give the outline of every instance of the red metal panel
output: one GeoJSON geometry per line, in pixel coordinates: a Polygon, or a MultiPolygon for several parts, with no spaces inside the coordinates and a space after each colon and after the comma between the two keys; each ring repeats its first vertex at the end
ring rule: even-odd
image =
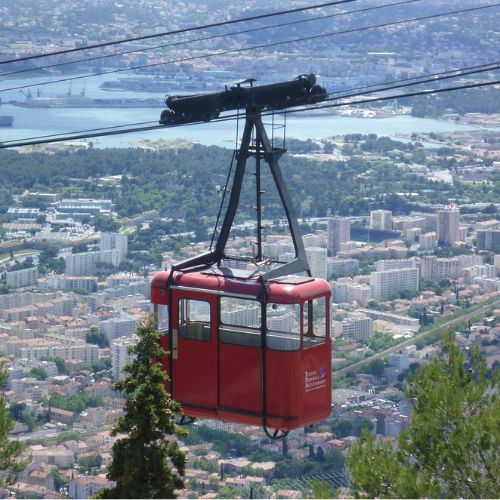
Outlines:
{"type": "Polygon", "coordinates": [[[301,351],[301,375],[302,379],[297,389],[300,395],[302,412],[301,417],[301,421],[304,426],[314,422],[322,420],[328,417],[331,411],[331,395],[332,391],[331,368],[331,342],[329,341],[317,346],[306,348],[301,351]]]}
{"type": "MultiPolygon", "coordinates": [[[[261,352],[259,348],[222,343],[218,343],[218,294],[241,295],[256,297],[262,292],[260,283],[252,279],[243,280],[199,273],[189,273],[175,272],[173,276],[173,326],[178,325],[178,299],[182,297],[210,302],[212,310],[211,340],[207,342],[179,338],[179,358],[173,361],[173,398],[182,403],[186,415],[209,418],[218,418],[224,421],[257,425],[262,424],[261,383],[262,379],[261,352]]],[[[331,341],[296,351],[266,350],[267,426],[289,431],[329,417],[331,408],[331,341]]],[[[267,282],[268,301],[287,304],[300,303],[321,296],[326,296],[328,302],[331,292],[329,284],[320,278],[305,283],[293,284],[267,282]]],[[[167,280],[169,276],[168,271],[155,274],[152,284],[151,299],[154,304],[168,304],[167,280]]],[[[161,341],[164,348],[171,351],[167,335],[161,341]]],[[[170,361],[167,357],[163,362],[164,368],[168,370],[170,361]]],[[[329,325],[329,314],[327,309],[326,325],[329,325]]]]}
{"type": "MultiPolygon", "coordinates": [[[[299,392],[298,387],[300,380],[300,351],[282,351],[268,350],[266,356],[267,365],[266,376],[267,381],[266,385],[267,389],[267,415],[284,417],[282,418],[291,425],[298,424],[301,413],[299,392]]],[[[300,424],[293,426],[300,427],[300,424]]]]}
{"type": "MultiPolygon", "coordinates": [[[[190,273],[174,272],[173,277],[173,285],[187,288],[204,289],[209,291],[248,295],[255,297],[259,296],[261,292],[261,283],[256,279],[238,279],[195,272],[190,273]]],[[[280,283],[276,283],[272,281],[267,282],[267,291],[270,302],[287,303],[295,303],[314,298],[320,295],[331,294],[330,284],[322,279],[316,278],[308,282],[296,285],[280,283]]],[[[166,290],[166,284],[169,272],[163,271],[156,274],[152,282],[152,302],[160,304],[166,303],[165,295],[162,295],[162,290],[166,290]]]]}
{"type": "Polygon", "coordinates": [[[172,376],[173,384],[173,398],[179,402],[213,408],[217,407],[217,326],[216,322],[218,317],[216,296],[194,293],[184,290],[173,290],[173,307],[172,311],[173,325],[178,328],[179,320],[179,312],[178,301],[182,298],[208,301],[211,305],[211,337],[209,342],[188,339],[184,339],[179,336],[178,343],[178,359],[173,360],[172,376]]]}
{"type": "Polygon", "coordinates": [[[245,347],[221,342],[219,346],[219,406],[226,408],[232,408],[236,410],[243,410],[256,413],[261,413],[261,349],[254,347],[245,347]]]}

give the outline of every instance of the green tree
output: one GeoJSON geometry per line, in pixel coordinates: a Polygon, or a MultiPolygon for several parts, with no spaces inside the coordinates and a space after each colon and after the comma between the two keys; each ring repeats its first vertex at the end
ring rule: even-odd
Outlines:
{"type": "Polygon", "coordinates": [[[373,375],[377,377],[382,377],[384,373],[385,363],[383,360],[379,359],[375,359],[370,362],[367,366],[365,372],[373,375]]]}
{"type": "Polygon", "coordinates": [[[93,327],[86,335],[86,342],[89,344],[94,344],[99,346],[100,348],[109,347],[109,343],[108,339],[105,334],[104,334],[97,328],[93,327]]]}
{"type": "Polygon", "coordinates": [[[331,448],[325,455],[325,462],[329,465],[334,469],[343,469],[345,464],[345,460],[344,456],[341,451],[335,448],[331,448]]]}
{"type": "Polygon", "coordinates": [[[61,474],[57,468],[54,468],[51,473],[53,477],[54,481],[54,490],[58,492],[65,486],[69,483],[68,482],[61,474]]]}
{"type": "Polygon", "coordinates": [[[405,395],[414,405],[414,412],[408,428],[399,435],[397,449],[391,443],[377,443],[366,430],[363,434],[361,440],[353,446],[347,457],[353,486],[365,492],[369,497],[404,498],[431,497],[500,498],[500,462],[498,458],[499,442],[500,400],[497,396],[499,388],[500,372],[497,368],[488,373],[484,360],[480,357],[479,349],[473,349],[467,360],[455,341],[454,334],[446,333],[442,340],[443,356],[435,356],[430,364],[408,375],[405,395]]]}
{"type": "MultiPolygon", "coordinates": [[[[19,473],[23,471],[30,462],[32,457],[22,459],[21,455],[24,449],[23,443],[16,440],[11,440],[9,435],[14,426],[14,422],[9,411],[4,395],[2,393],[0,396],[0,487],[4,487],[14,483],[19,473]]],[[[6,384],[8,378],[8,374],[3,363],[0,366],[0,388],[6,384]]]]}
{"type": "Polygon", "coordinates": [[[56,365],[58,370],[58,374],[61,375],[67,375],[69,372],[69,370],[65,360],[60,356],[42,356],[39,360],[46,361],[51,361],[55,362],[56,365]]]}
{"type": "Polygon", "coordinates": [[[343,438],[347,436],[352,434],[353,425],[351,421],[347,419],[340,419],[335,421],[332,425],[332,430],[335,435],[339,438],[343,438]]]}
{"type": "Polygon", "coordinates": [[[331,488],[327,482],[316,479],[309,481],[310,495],[307,495],[306,498],[321,499],[331,499],[337,497],[335,489],[331,488]]]}
{"type": "Polygon", "coordinates": [[[45,380],[47,377],[47,373],[45,369],[41,367],[35,367],[30,370],[29,376],[36,378],[38,380],[45,380]]]}
{"type": "Polygon", "coordinates": [[[125,367],[126,377],[115,384],[115,389],[124,392],[127,397],[125,412],[113,429],[113,435],[127,433],[113,444],[113,459],[109,467],[108,479],[118,482],[114,488],[99,490],[98,498],[176,498],[175,490],[183,487],[186,457],[175,440],[169,440],[169,436],[183,434],[175,422],[175,416],[181,412],[181,406],[171,399],[165,388],[167,376],[159,363],[154,361],[167,355],[159,343],[159,334],[155,329],[152,315],[140,324],[137,330],[139,342],[128,350],[136,358],[125,367]]]}

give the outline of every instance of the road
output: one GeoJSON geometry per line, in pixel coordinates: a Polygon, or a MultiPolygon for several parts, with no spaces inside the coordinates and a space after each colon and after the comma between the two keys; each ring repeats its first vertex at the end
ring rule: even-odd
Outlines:
{"type": "Polygon", "coordinates": [[[485,312],[490,309],[500,305],[500,299],[483,306],[456,318],[454,318],[401,343],[386,350],[364,359],[349,366],[332,372],[334,376],[341,376],[351,372],[356,371],[370,363],[372,361],[378,359],[382,359],[406,347],[414,344],[419,340],[439,329],[446,328],[470,319],[485,312]]]}

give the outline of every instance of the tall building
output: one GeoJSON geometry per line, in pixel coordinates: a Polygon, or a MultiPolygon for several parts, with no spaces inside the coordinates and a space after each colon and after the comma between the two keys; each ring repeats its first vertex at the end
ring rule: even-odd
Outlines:
{"type": "Polygon", "coordinates": [[[460,240],[459,225],[459,219],[460,213],[458,208],[448,208],[437,211],[437,237],[439,242],[443,244],[452,244],[460,240]]]}
{"type": "Polygon", "coordinates": [[[328,219],[327,234],[328,252],[335,253],[339,251],[341,243],[345,243],[351,239],[351,224],[349,219],[338,217],[335,217],[328,219]]]}
{"type": "Polygon", "coordinates": [[[338,276],[342,276],[347,275],[351,273],[356,274],[359,269],[359,259],[341,259],[332,257],[327,259],[327,273],[329,277],[333,274],[338,276]]]}
{"type": "Polygon", "coordinates": [[[312,276],[320,278],[327,279],[327,249],[320,247],[309,247],[304,249],[305,250],[312,276]]]}
{"type": "Polygon", "coordinates": [[[500,254],[496,254],[495,256],[494,254],[494,264],[497,269],[499,276],[500,274],[500,254]]]}
{"type": "Polygon", "coordinates": [[[429,232],[422,234],[419,236],[419,240],[420,248],[423,250],[430,250],[434,249],[437,245],[437,234],[434,232],[429,232]]]}
{"type": "Polygon", "coordinates": [[[401,269],[416,268],[416,262],[411,259],[387,259],[385,260],[380,260],[376,262],[376,271],[387,271],[395,269],[401,269]]]}
{"type": "Polygon", "coordinates": [[[353,314],[344,319],[340,322],[333,322],[334,326],[334,332],[336,336],[341,336],[345,338],[352,338],[358,341],[362,341],[368,339],[373,333],[373,320],[368,316],[361,314],[353,314]]]}
{"type": "Polygon", "coordinates": [[[74,254],[70,253],[65,253],[63,257],[65,261],[65,271],[67,275],[76,276],[95,275],[97,263],[106,263],[117,267],[123,260],[123,256],[121,251],[117,249],[110,250],[99,250],[95,251],[78,253],[74,254]]]}
{"type": "Polygon", "coordinates": [[[36,284],[38,277],[38,267],[32,267],[30,268],[17,270],[15,271],[10,271],[6,272],[6,283],[9,288],[19,288],[36,284]]]}
{"type": "Polygon", "coordinates": [[[126,364],[134,359],[134,356],[128,352],[128,348],[137,344],[140,339],[135,335],[132,336],[116,338],[111,343],[112,374],[115,381],[123,377],[123,369],[126,364]]]}
{"type": "Polygon", "coordinates": [[[357,283],[352,280],[352,278],[347,277],[345,278],[340,278],[332,283],[332,301],[335,303],[349,303],[356,302],[364,307],[368,303],[371,298],[371,289],[369,285],[361,283],[357,283]]]}
{"type": "Polygon", "coordinates": [[[461,255],[456,257],[444,258],[438,258],[434,256],[425,256],[420,259],[420,274],[422,278],[438,281],[445,278],[455,280],[459,278],[462,273],[462,269],[478,265],[482,265],[483,261],[481,255],[461,255]]]}
{"type": "Polygon", "coordinates": [[[119,337],[128,336],[132,335],[136,331],[137,325],[139,320],[133,316],[128,315],[126,316],[111,318],[99,322],[100,332],[106,336],[109,342],[119,337]]]}
{"type": "Polygon", "coordinates": [[[388,210],[374,210],[370,212],[370,229],[374,229],[388,231],[392,231],[392,212],[388,210]]]}
{"type": "Polygon", "coordinates": [[[372,297],[375,299],[387,300],[395,293],[405,290],[410,290],[419,291],[419,269],[415,267],[413,268],[399,269],[394,269],[386,271],[382,271],[372,272],[370,276],[370,284],[372,291],[372,297]]]}
{"type": "Polygon", "coordinates": [[[226,301],[221,300],[221,312],[220,310],[221,323],[229,325],[234,325],[256,327],[260,325],[261,317],[261,308],[259,304],[248,301],[245,301],[248,303],[239,303],[235,301],[226,301]]]}
{"type": "Polygon", "coordinates": [[[476,245],[478,250],[491,250],[495,252],[500,252],[500,230],[496,229],[497,230],[478,230],[476,238],[476,245]]]}
{"type": "Polygon", "coordinates": [[[468,268],[464,268],[463,271],[464,281],[469,284],[473,282],[474,278],[478,278],[495,279],[497,276],[497,270],[494,265],[486,264],[481,265],[476,265],[468,268]]]}
{"type": "Polygon", "coordinates": [[[122,260],[124,259],[128,251],[128,239],[127,235],[122,235],[114,233],[101,233],[100,246],[100,250],[118,250],[122,260]]]}

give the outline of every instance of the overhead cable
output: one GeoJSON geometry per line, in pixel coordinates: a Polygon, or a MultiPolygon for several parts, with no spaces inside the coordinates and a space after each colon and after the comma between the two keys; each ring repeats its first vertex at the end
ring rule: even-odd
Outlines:
{"type": "MultiPolygon", "coordinates": [[[[500,69],[500,61],[478,65],[454,69],[446,71],[423,75],[364,86],[327,93],[325,99],[321,102],[337,100],[350,97],[355,97],[377,92],[387,91],[431,82],[433,83],[452,78],[458,78],[464,76],[500,69]],[[401,84],[410,80],[418,80],[403,84],[401,84]],[[362,90],[363,92],[351,93],[362,90]]],[[[117,130],[129,127],[151,126],[158,123],[157,120],[151,121],[140,122],[90,129],[37,136],[26,138],[20,140],[27,141],[55,137],[100,131],[117,130]]],[[[238,115],[226,115],[221,118],[225,120],[236,118],[238,115]]],[[[3,141],[3,144],[20,141],[18,138],[13,140],[3,141]]],[[[217,121],[222,119],[220,118],[211,121],[217,121]]]]}
{"type": "Polygon", "coordinates": [[[1,89],[0,92],[11,91],[63,82],[76,80],[128,71],[132,71],[149,67],[155,67],[170,64],[179,63],[219,56],[240,53],[252,50],[274,47],[282,45],[313,40],[340,35],[393,26],[414,22],[433,19],[441,17],[465,13],[482,10],[499,6],[499,3],[489,5],[469,8],[407,19],[379,24],[349,29],[345,30],[274,42],[236,49],[233,49],[200,55],[180,58],[171,60],[135,66],[128,68],[124,68],[58,79],[39,83],[22,85],[1,89]]]}
{"type": "MultiPolygon", "coordinates": [[[[323,109],[370,103],[389,100],[441,93],[445,92],[496,85],[500,84],[500,80],[494,80],[496,81],[480,82],[438,89],[433,89],[418,91],[410,93],[364,99],[360,100],[343,102],[338,102],[331,104],[316,105],[293,109],[287,109],[287,114],[323,109]]],[[[44,139],[28,141],[19,141],[6,144],[0,143],[0,149],[4,149],[17,147],[51,143],[93,138],[147,131],[158,129],[173,128],[180,125],[173,125],[169,126],[161,125],[143,127],[136,127],[128,129],[116,130],[112,130],[105,132],[75,134],[75,135],[50,139],[44,139]]],[[[236,115],[212,120],[212,122],[219,122],[233,120],[238,116],[236,115]]],[[[262,116],[273,115],[273,111],[261,113],[262,116]]],[[[184,126],[189,124],[180,124],[184,126]]]]}
{"type": "Polygon", "coordinates": [[[42,58],[52,56],[78,52],[93,49],[156,38],[213,28],[240,23],[263,19],[316,9],[326,7],[355,2],[356,0],[338,0],[329,2],[279,11],[263,14],[224,21],[163,32],[150,35],[146,35],[134,37],[130,37],[114,41],[106,42],[68,49],[64,49],[47,53],[38,54],[7,60],[0,61],[0,64],[6,64],[19,62],[42,58]]]}
{"type": "Polygon", "coordinates": [[[349,15],[364,12],[403,5],[423,1],[421,0],[403,0],[398,2],[342,12],[282,23],[275,24],[261,27],[213,35],[174,42],[166,44],[156,45],[139,49],[130,50],[80,59],[34,67],[2,73],[0,73],[0,76],[9,76],[28,72],[32,72],[85,62],[88,62],[125,55],[178,46],[204,41],[208,41],[216,39],[229,37],[238,35],[279,28],[311,22],[320,21],[331,18],[349,15]]]}

